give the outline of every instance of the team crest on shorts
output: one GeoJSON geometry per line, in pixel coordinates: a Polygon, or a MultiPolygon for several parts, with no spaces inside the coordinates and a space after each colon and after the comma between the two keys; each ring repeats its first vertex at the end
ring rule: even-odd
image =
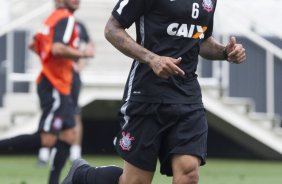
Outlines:
{"type": "Polygon", "coordinates": [[[122,149],[122,150],[126,151],[130,151],[130,150],[132,147],[132,141],[133,141],[136,139],[129,134],[131,133],[122,132],[122,137],[119,142],[119,144],[122,149]]]}
{"type": "Polygon", "coordinates": [[[204,10],[205,10],[210,13],[211,12],[213,11],[213,6],[214,8],[212,0],[203,0],[202,7],[203,5],[204,10]]]}
{"type": "Polygon", "coordinates": [[[63,125],[63,121],[62,118],[58,117],[54,117],[53,128],[56,130],[61,130],[63,125]]]}

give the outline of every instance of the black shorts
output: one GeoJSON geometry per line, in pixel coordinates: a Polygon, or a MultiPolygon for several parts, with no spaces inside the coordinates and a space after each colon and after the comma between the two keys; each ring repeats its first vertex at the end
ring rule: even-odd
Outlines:
{"type": "Polygon", "coordinates": [[[79,104],[78,106],[78,101],[81,87],[81,83],[80,74],[78,72],[74,71],[73,72],[73,76],[72,85],[71,94],[73,101],[73,102],[75,109],[75,113],[78,114],[79,114],[81,110],[79,104]]]}
{"type": "Polygon", "coordinates": [[[60,94],[58,90],[55,88],[53,86],[44,76],[43,78],[38,85],[37,90],[39,96],[40,104],[42,111],[42,113],[39,125],[38,131],[41,132],[47,132],[55,134],[57,134],[62,130],[72,128],[75,126],[74,115],[74,108],[71,96],[69,95],[64,95],[60,94]]]}
{"type": "Polygon", "coordinates": [[[155,171],[158,157],[161,165],[161,173],[172,177],[171,156],[175,154],[188,155],[193,155],[199,157],[201,161],[201,165],[205,164],[207,148],[207,135],[208,127],[204,108],[202,104],[156,104],[132,102],[126,102],[121,109],[121,125],[122,129],[114,141],[115,146],[118,153],[123,159],[141,169],[151,171],[155,171]]]}

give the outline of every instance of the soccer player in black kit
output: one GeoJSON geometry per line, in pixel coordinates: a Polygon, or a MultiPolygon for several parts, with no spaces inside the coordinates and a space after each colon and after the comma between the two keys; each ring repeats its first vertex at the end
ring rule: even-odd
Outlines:
{"type": "Polygon", "coordinates": [[[161,173],[173,177],[173,184],[197,184],[199,180],[199,166],[205,164],[207,148],[207,136],[208,128],[199,84],[197,80],[196,70],[199,56],[212,60],[226,60],[230,62],[239,64],[244,62],[246,58],[245,49],[241,44],[237,44],[234,36],[227,45],[222,45],[212,37],[214,12],[216,7],[217,0],[119,0],[113,11],[105,28],[105,36],[114,46],[124,54],[134,59],[125,88],[122,106],[120,110],[121,120],[121,130],[114,141],[117,152],[125,160],[123,169],[114,166],[106,167],[90,167],[85,160],[76,160],[62,184],[151,184],[158,159],[161,165],[161,173]],[[130,27],[134,22],[136,26],[137,39],[136,43],[124,30],[130,27]]]}

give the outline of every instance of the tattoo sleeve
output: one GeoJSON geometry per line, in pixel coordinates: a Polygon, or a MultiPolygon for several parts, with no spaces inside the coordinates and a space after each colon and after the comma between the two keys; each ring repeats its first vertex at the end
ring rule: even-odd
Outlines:
{"type": "Polygon", "coordinates": [[[216,39],[211,36],[200,45],[200,55],[206,59],[213,60],[223,60],[225,59],[224,52],[225,46],[219,43],[216,39]]]}
{"type": "Polygon", "coordinates": [[[117,20],[112,16],[111,16],[105,28],[105,36],[108,41],[115,47],[124,54],[143,63],[148,64],[150,64],[153,60],[157,59],[157,55],[143,47],[134,40],[132,38],[121,26],[117,20]]]}

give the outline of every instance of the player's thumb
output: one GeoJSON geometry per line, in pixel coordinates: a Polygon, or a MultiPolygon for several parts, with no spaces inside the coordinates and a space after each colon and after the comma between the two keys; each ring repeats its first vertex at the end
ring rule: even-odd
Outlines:
{"type": "Polygon", "coordinates": [[[236,39],[233,35],[230,39],[229,45],[231,49],[232,48],[235,46],[236,42],[236,39]]]}
{"type": "Polygon", "coordinates": [[[173,63],[178,64],[183,60],[181,59],[183,58],[179,57],[173,61],[176,61],[173,63]]]}

